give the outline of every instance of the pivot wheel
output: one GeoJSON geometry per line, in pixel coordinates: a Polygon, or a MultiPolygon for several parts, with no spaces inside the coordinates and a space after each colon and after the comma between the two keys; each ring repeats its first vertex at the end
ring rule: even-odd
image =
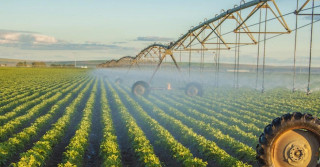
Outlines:
{"type": "Polygon", "coordinates": [[[123,82],[124,81],[120,78],[117,78],[115,81],[116,84],[122,84],[123,82]]]}
{"type": "Polygon", "coordinates": [[[320,146],[320,120],[316,118],[309,114],[294,113],[292,114],[287,114],[273,120],[272,124],[270,124],[264,129],[264,133],[260,136],[259,140],[259,144],[257,146],[257,159],[260,166],[285,167],[316,167],[320,166],[319,158],[320,146]]]}
{"type": "Polygon", "coordinates": [[[137,81],[132,87],[132,91],[133,95],[140,96],[148,96],[148,95],[150,92],[150,87],[148,83],[143,81],[137,81]]]}
{"type": "Polygon", "coordinates": [[[202,96],[203,93],[201,84],[194,82],[190,82],[192,83],[188,83],[185,89],[185,94],[189,96],[202,96]]]}

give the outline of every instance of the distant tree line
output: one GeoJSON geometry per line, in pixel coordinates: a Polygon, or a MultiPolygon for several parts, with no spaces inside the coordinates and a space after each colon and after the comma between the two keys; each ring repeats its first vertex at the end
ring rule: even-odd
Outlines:
{"type": "MultiPolygon", "coordinates": [[[[44,62],[32,62],[31,65],[33,67],[46,67],[46,63],[44,62]]],[[[26,61],[22,62],[18,62],[16,65],[16,67],[30,67],[30,65],[28,65],[26,61]]]]}
{"type": "Polygon", "coordinates": [[[46,63],[44,62],[32,62],[32,67],[46,67],[46,63]]]}
{"type": "Polygon", "coordinates": [[[67,68],[73,68],[76,66],[73,64],[52,64],[49,66],[54,67],[67,68]]]}
{"type": "Polygon", "coordinates": [[[18,67],[27,67],[27,65],[26,61],[22,62],[19,62],[15,65],[18,67]]]}

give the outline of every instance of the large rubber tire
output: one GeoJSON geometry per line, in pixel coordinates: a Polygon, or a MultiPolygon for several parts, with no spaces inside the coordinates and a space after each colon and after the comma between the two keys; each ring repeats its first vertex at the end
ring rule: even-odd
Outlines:
{"type": "Polygon", "coordinates": [[[185,90],[185,94],[189,96],[202,96],[203,94],[203,90],[201,84],[194,82],[190,82],[192,83],[188,83],[186,86],[185,90]]]}
{"type": "Polygon", "coordinates": [[[272,121],[272,123],[265,127],[264,131],[259,138],[259,143],[256,148],[257,155],[257,159],[259,166],[274,167],[285,167],[289,166],[292,167],[296,166],[297,167],[307,166],[314,167],[319,167],[320,137],[320,120],[316,118],[309,114],[302,114],[297,112],[291,114],[289,113],[277,118],[272,121]]]}
{"type": "Polygon", "coordinates": [[[143,81],[137,81],[137,83],[136,81],[132,87],[132,91],[133,95],[138,96],[142,96],[147,97],[150,93],[151,90],[149,84],[147,82],[143,81]]]}

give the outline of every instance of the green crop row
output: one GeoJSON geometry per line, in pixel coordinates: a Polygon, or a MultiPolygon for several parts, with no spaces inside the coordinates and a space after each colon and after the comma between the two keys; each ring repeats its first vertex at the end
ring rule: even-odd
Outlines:
{"type": "Polygon", "coordinates": [[[171,129],[171,132],[175,132],[178,135],[182,142],[188,145],[194,145],[201,154],[204,157],[208,160],[210,159],[214,159],[216,163],[217,163],[222,166],[250,166],[240,161],[226,153],[223,149],[219,148],[214,142],[206,139],[202,136],[197,134],[191,129],[189,128],[180,121],[168,115],[162,110],[159,108],[155,106],[149,101],[145,99],[142,97],[140,97],[140,101],[143,105],[148,106],[148,111],[149,111],[151,115],[153,115],[159,119],[163,124],[170,125],[167,129],[171,129]]]}
{"type": "Polygon", "coordinates": [[[65,97],[52,106],[48,113],[42,116],[37,118],[29,127],[25,128],[20,132],[14,135],[6,141],[0,144],[0,150],[1,150],[3,154],[0,154],[0,162],[4,163],[7,159],[11,157],[24,148],[26,144],[36,136],[43,126],[44,127],[48,122],[48,121],[58,114],[64,105],[66,105],[77,93],[80,89],[84,83],[83,83],[71,92],[66,95],[65,96],[65,97]]]}
{"type": "Polygon", "coordinates": [[[51,82],[47,80],[43,80],[42,82],[35,85],[34,83],[26,83],[25,86],[18,85],[15,87],[10,88],[10,90],[11,91],[7,92],[7,95],[3,95],[2,100],[0,100],[0,106],[2,106],[9,103],[9,102],[13,102],[21,98],[34,93],[36,92],[40,92],[46,89],[51,88],[58,88],[59,86],[73,82],[72,80],[61,80],[61,81],[57,83],[55,82],[51,82]],[[17,88],[18,86],[18,90],[17,88]]]}
{"type": "MultiPolygon", "coordinates": [[[[183,103],[192,106],[196,106],[195,108],[199,109],[197,110],[191,109],[183,106],[186,106],[182,104],[180,104],[180,108],[186,115],[196,119],[198,120],[202,120],[203,123],[207,123],[208,124],[212,127],[219,130],[224,133],[227,132],[231,135],[230,136],[242,142],[242,143],[251,144],[253,144],[249,146],[253,147],[257,144],[256,143],[258,137],[253,135],[252,133],[248,133],[242,130],[236,125],[230,125],[228,121],[224,121],[211,115],[209,116],[205,114],[201,113],[206,111],[206,109],[205,108],[194,103],[189,102],[185,102],[183,103]]],[[[168,100],[168,103],[170,103],[170,100],[168,100]]],[[[171,109],[173,108],[168,108],[171,109]]]]}
{"type": "Polygon", "coordinates": [[[63,153],[64,157],[63,159],[63,163],[59,164],[59,166],[71,166],[75,165],[78,166],[82,166],[82,160],[88,144],[89,134],[91,130],[91,125],[92,111],[94,110],[94,106],[98,80],[96,79],[92,90],[90,94],[89,98],[83,111],[83,115],[81,121],[75,134],[70,141],[69,145],[66,147],[66,151],[63,153]]]}
{"type": "Polygon", "coordinates": [[[118,92],[122,95],[132,108],[131,107],[131,112],[134,112],[135,115],[139,115],[140,118],[141,116],[141,120],[146,127],[149,127],[152,133],[155,137],[156,139],[155,143],[157,143],[159,147],[162,147],[166,149],[171,155],[175,159],[182,164],[187,167],[197,166],[198,167],[207,165],[207,162],[204,162],[200,159],[193,156],[189,149],[184,146],[180,143],[163,127],[155,120],[150,117],[142,108],[139,104],[132,99],[131,99],[127,93],[122,90],[118,88],[118,92]]]}
{"type": "Polygon", "coordinates": [[[100,156],[102,157],[103,161],[103,166],[118,167],[122,166],[121,161],[121,155],[119,147],[117,141],[117,137],[115,134],[115,130],[113,124],[114,123],[111,117],[111,110],[107,99],[107,95],[104,82],[101,82],[101,101],[100,99],[102,115],[103,133],[103,138],[100,145],[100,156]]]}
{"type": "Polygon", "coordinates": [[[155,154],[152,146],[149,141],[146,137],[144,133],[141,129],[137,124],[135,120],[129,113],[127,109],[121,101],[118,95],[114,89],[112,88],[110,84],[108,84],[108,87],[111,92],[114,101],[118,112],[119,112],[121,119],[122,122],[124,123],[127,130],[128,135],[131,142],[131,145],[140,163],[144,165],[141,166],[145,166],[152,167],[161,166],[160,160],[159,159],[155,154]]]}
{"type": "Polygon", "coordinates": [[[259,128],[263,128],[266,124],[270,123],[266,120],[266,117],[262,117],[258,116],[258,118],[255,113],[250,111],[243,110],[232,106],[234,103],[235,102],[231,102],[226,99],[225,99],[221,101],[217,99],[211,99],[195,97],[196,103],[200,105],[204,106],[208,108],[212,108],[214,111],[218,112],[227,116],[233,117],[239,120],[242,120],[243,122],[255,124],[254,125],[259,128]]]}
{"type": "Polygon", "coordinates": [[[169,99],[163,101],[163,102],[158,100],[154,98],[151,98],[154,103],[164,108],[167,113],[182,121],[183,122],[199,133],[199,134],[204,136],[208,136],[216,141],[217,145],[223,147],[226,151],[233,155],[240,160],[247,162],[251,164],[255,164],[256,163],[255,158],[255,152],[252,148],[247,145],[243,143],[238,141],[238,140],[227,135],[217,128],[215,126],[216,124],[212,122],[213,123],[208,123],[203,121],[201,121],[205,119],[209,116],[205,116],[198,118],[200,119],[195,119],[195,114],[199,114],[199,112],[192,110],[184,109],[186,110],[178,110],[172,107],[168,107],[167,104],[169,103],[169,99]],[[185,112],[180,112],[183,111],[185,112]]]}
{"type": "Polygon", "coordinates": [[[24,114],[29,112],[31,112],[27,110],[33,110],[34,107],[38,105],[45,100],[50,98],[57,94],[58,92],[67,91],[68,91],[77,86],[77,83],[73,83],[75,84],[71,84],[65,85],[53,90],[47,90],[45,94],[35,99],[30,101],[25,101],[27,102],[23,103],[11,111],[6,113],[6,114],[0,116],[0,125],[2,125],[6,123],[16,117],[22,114],[24,114]]]}
{"type": "Polygon", "coordinates": [[[41,103],[40,103],[33,107],[29,110],[23,115],[15,118],[11,120],[2,126],[0,128],[0,139],[3,140],[7,139],[15,130],[22,126],[26,123],[31,119],[41,115],[42,112],[46,110],[63,96],[63,94],[68,92],[75,88],[76,87],[78,83],[76,83],[74,84],[69,86],[63,89],[62,90],[58,89],[52,97],[46,99],[42,99],[41,103]],[[61,91],[59,92],[58,92],[59,90],[61,91]]]}
{"type": "Polygon", "coordinates": [[[177,101],[181,103],[170,103],[172,100],[167,100],[169,99],[165,97],[167,96],[161,96],[161,97],[166,99],[169,103],[183,110],[190,110],[190,107],[198,111],[202,111],[199,113],[203,113],[202,116],[207,116],[203,120],[208,123],[212,122],[213,121],[209,118],[215,118],[223,122],[227,122],[229,126],[230,125],[233,125],[239,127],[239,128],[247,133],[250,133],[260,135],[261,131],[258,127],[253,124],[245,122],[232,116],[232,112],[230,115],[225,113],[216,112],[216,111],[206,107],[196,100],[193,99],[192,101],[188,98],[183,98],[175,96],[171,96],[171,99],[174,99],[174,101],[177,101]],[[183,105],[188,103],[188,106],[183,105]]]}
{"type": "Polygon", "coordinates": [[[11,97],[11,100],[16,98],[15,97],[26,92],[41,90],[42,86],[50,87],[68,82],[71,82],[80,78],[77,74],[79,72],[69,72],[66,70],[52,70],[44,69],[46,70],[34,69],[12,69],[8,68],[0,71],[1,78],[0,79],[0,83],[2,83],[2,87],[0,93],[1,93],[0,100],[0,106],[6,103],[7,99],[8,101],[11,97]]]}
{"type": "Polygon", "coordinates": [[[52,153],[53,149],[53,147],[59,143],[64,135],[67,133],[66,130],[70,123],[71,118],[75,115],[76,112],[79,112],[78,108],[88,92],[90,91],[90,88],[93,82],[93,80],[88,83],[85,86],[78,95],[71,103],[68,107],[66,107],[64,115],[57,120],[57,122],[52,125],[51,129],[47,131],[45,135],[40,138],[40,140],[35,143],[31,149],[25,152],[20,154],[20,160],[16,163],[12,164],[12,166],[26,167],[39,166],[44,166],[46,162],[52,153]]]}
{"type": "Polygon", "coordinates": [[[41,95],[42,95],[48,92],[56,90],[65,85],[71,85],[69,84],[76,82],[80,82],[78,81],[73,81],[73,82],[57,84],[46,86],[48,85],[42,85],[43,87],[39,89],[35,88],[33,89],[35,90],[29,91],[27,93],[28,95],[26,96],[22,96],[20,99],[20,96],[17,96],[10,102],[5,105],[0,105],[0,114],[6,113],[7,111],[14,110],[16,107],[20,109],[21,111],[24,107],[27,108],[29,107],[27,106],[32,106],[33,103],[34,105],[36,100],[37,101],[41,95]],[[25,105],[27,103],[30,105],[25,105]],[[31,96],[28,96],[29,94],[31,96]],[[31,101],[32,103],[29,102],[31,101]],[[34,92],[36,93],[33,93],[34,92]]]}

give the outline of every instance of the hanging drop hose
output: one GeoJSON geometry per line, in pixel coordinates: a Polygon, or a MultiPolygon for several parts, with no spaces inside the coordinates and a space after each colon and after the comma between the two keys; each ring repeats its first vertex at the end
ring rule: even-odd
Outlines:
{"type": "MultiPolygon", "coordinates": [[[[237,56],[237,75],[236,79],[237,83],[236,84],[236,88],[239,88],[239,78],[240,62],[240,49],[241,37],[241,33],[238,34],[238,38],[237,53],[238,53],[237,56]]],[[[241,0],[240,4],[240,8],[245,2],[244,0],[241,0]]],[[[241,19],[242,14],[242,10],[241,9],[239,13],[240,17],[241,19]]]]}
{"type": "MultiPolygon", "coordinates": [[[[296,76],[296,63],[297,47],[297,40],[298,28],[297,30],[298,26],[298,13],[296,13],[296,22],[295,29],[296,29],[295,33],[295,37],[294,52],[294,60],[293,75],[293,87],[292,91],[295,92],[295,88],[296,76]]],[[[300,10],[299,9],[299,0],[297,0],[297,7],[296,11],[300,10]]]]}
{"type": "Polygon", "coordinates": [[[214,75],[215,73],[214,78],[215,79],[214,82],[216,87],[217,79],[217,50],[214,54],[214,63],[215,67],[215,71],[214,75]]]}
{"type": "Polygon", "coordinates": [[[201,54],[202,58],[201,67],[201,72],[205,71],[204,70],[204,50],[202,48],[202,54],[201,52],[202,56],[201,54]]]}
{"type": "MultiPolygon", "coordinates": [[[[203,65],[204,62],[203,58],[204,60],[203,56],[204,52],[204,47],[203,43],[201,43],[201,47],[200,58],[201,56],[200,61],[200,72],[203,73],[203,65]]],[[[202,35],[201,40],[204,39],[205,30],[204,28],[203,33],[201,33],[202,35]]]]}
{"type": "MultiPolygon", "coordinates": [[[[189,57],[189,79],[191,75],[191,46],[190,44],[189,57]]],[[[191,40],[191,35],[190,37],[190,42],[191,40]]]]}
{"type": "MultiPolygon", "coordinates": [[[[217,58],[218,64],[217,69],[218,67],[217,74],[217,87],[219,87],[219,82],[220,68],[220,61],[221,47],[221,43],[220,45],[221,41],[217,38],[218,42],[219,40],[218,47],[218,54],[217,58]]],[[[219,32],[221,35],[222,26],[223,25],[220,25],[219,32]]]]}
{"type": "Polygon", "coordinates": [[[180,59],[180,65],[181,63],[181,48],[180,51],[180,55],[179,53],[180,59]]]}
{"type": "Polygon", "coordinates": [[[202,71],[202,61],[203,63],[202,57],[203,49],[203,45],[201,45],[200,54],[200,66],[199,64],[200,74],[202,71]]]}
{"type": "MultiPolygon", "coordinates": [[[[237,47],[236,48],[235,46],[235,55],[234,70],[234,81],[233,79],[234,84],[234,88],[236,88],[236,77],[237,63],[237,47]]],[[[236,33],[236,35],[235,42],[236,46],[238,45],[238,33],[236,33]]],[[[237,27],[239,23],[237,22],[236,24],[236,28],[237,27]]],[[[238,20],[239,15],[237,15],[237,20],[238,20]]]]}
{"type": "Polygon", "coordinates": [[[311,32],[310,45],[310,49],[309,64],[308,79],[307,95],[309,95],[311,93],[310,89],[311,75],[312,57],[312,49],[313,37],[313,33],[314,17],[314,0],[313,0],[312,7],[312,15],[311,28],[311,32]]]}
{"type": "MultiPolygon", "coordinates": [[[[239,33],[238,36],[238,43],[237,48],[238,46],[237,50],[237,54],[238,52],[237,57],[237,75],[236,79],[237,83],[236,84],[236,88],[239,88],[239,77],[240,63],[240,47],[241,37],[241,33],[239,33]]],[[[239,13],[241,18],[242,12],[241,10],[239,13]]],[[[240,4],[241,7],[243,1],[241,1],[240,4]]]]}
{"type": "MultiPolygon", "coordinates": [[[[236,87],[237,88],[239,88],[239,77],[240,63],[240,44],[238,44],[238,46],[237,53],[238,51],[237,58],[237,75],[236,82],[237,80],[236,87]]],[[[241,38],[241,34],[238,34],[238,42],[240,43],[241,38]]]]}
{"type": "Polygon", "coordinates": [[[264,93],[265,89],[265,67],[266,51],[266,40],[267,32],[266,34],[267,30],[267,18],[268,10],[266,7],[265,20],[265,27],[264,32],[265,30],[264,35],[264,48],[263,63],[263,75],[262,79],[263,77],[262,86],[262,93],[264,93]]]}
{"type": "Polygon", "coordinates": [[[202,73],[204,71],[205,65],[205,53],[203,49],[202,51],[202,73]]]}
{"type": "Polygon", "coordinates": [[[202,62],[201,72],[203,72],[204,68],[204,51],[203,49],[201,55],[202,53],[201,57],[202,55],[202,61],[201,64],[202,62]]]}
{"type": "MultiPolygon", "coordinates": [[[[203,55],[202,57],[203,53],[203,45],[201,42],[200,56],[200,65],[199,66],[201,75],[203,71],[203,69],[202,71],[203,59],[203,55]]],[[[203,32],[202,35],[203,36],[203,32]]],[[[204,37],[202,37],[202,38],[203,38],[204,37]]]]}
{"type": "MultiPolygon", "coordinates": [[[[203,49],[203,72],[205,68],[205,53],[203,49]]],[[[206,36],[205,31],[204,31],[202,39],[203,40],[205,36],[206,36]]]]}
{"type": "MultiPolygon", "coordinates": [[[[258,89],[258,85],[259,73],[259,69],[260,53],[260,42],[258,42],[258,49],[257,53],[258,51],[257,58],[256,73],[256,89],[258,89]]],[[[262,40],[261,39],[261,25],[262,11],[260,7],[259,11],[260,10],[259,22],[259,26],[258,41],[262,40]]]]}

